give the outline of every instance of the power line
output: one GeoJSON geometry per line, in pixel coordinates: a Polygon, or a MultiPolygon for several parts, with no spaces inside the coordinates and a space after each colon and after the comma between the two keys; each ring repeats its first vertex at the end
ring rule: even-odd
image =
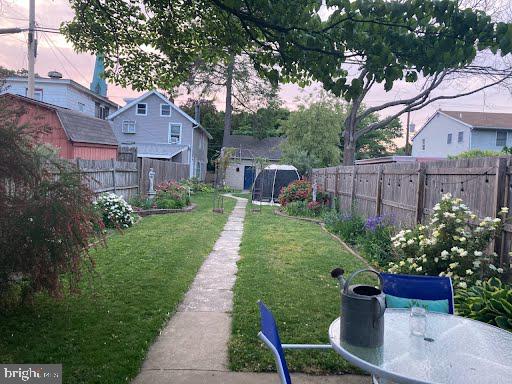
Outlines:
{"type": "MultiPolygon", "coordinates": [[[[47,43],[58,51],[65,60],[80,76],[87,84],[88,80],[82,73],[67,57],[62,51],[51,39],[47,34],[46,32],[42,32],[43,37],[46,39],[47,43]]],[[[69,72],[68,75],[69,77],[69,72]]]]}

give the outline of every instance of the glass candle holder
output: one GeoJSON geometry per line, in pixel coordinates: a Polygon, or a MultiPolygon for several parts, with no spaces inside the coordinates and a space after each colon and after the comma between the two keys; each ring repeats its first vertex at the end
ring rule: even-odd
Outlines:
{"type": "Polygon", "coordinates": [[[411,334],[415,336],[420,336],[425,337],[426,331],[426,326],[427,318],[426,320],[427,313],[426,309],[421,307],[412,307],[410,313],[410,320],[409,325],[411,334]]]}

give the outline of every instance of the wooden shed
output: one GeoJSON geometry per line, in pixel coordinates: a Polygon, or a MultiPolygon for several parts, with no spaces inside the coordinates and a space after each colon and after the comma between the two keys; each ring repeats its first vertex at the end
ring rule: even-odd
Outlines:
{"type": "Polygon", "coordinates": [[[23,108],[23,113],[19,123],[27,123],[39,127],[48,127],[50,131],[40,136],[41,141],[52,145],[60,149],[60,157],[67,159],[75,159],[102,160],[115,159],[117,155],[118,143],[109,121],[96,118],[80,112],[31,99],[26,97],[7,93],[0,96],[1,102],[14,107],[19,106],[23,108]]]}

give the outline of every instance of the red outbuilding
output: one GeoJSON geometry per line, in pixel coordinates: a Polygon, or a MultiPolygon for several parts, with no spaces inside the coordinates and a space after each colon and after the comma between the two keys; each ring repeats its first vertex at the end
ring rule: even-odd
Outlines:
{"type": "Polygon", "coordinates": [[[117,155],[118,143],[109,121],[93,117],[86,114],[39,101],[22,96],[7,93],[0,96],[0,102],[4,105],[21,106],[23,113],[20,119],[20,124],[29,123],[34,126],[50,128],[48,132],[40,136],[40,140],[60,149],[60,157],[67,159],[79,159],[100,160],[115,159],[117,155]]]}

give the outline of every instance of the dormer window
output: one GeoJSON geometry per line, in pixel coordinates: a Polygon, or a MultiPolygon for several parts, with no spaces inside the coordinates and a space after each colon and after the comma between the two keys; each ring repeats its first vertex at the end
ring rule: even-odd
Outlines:
{"type": "Polygon", "coordinates": [[[136,115],[142,116],[146,116],[147,114],[147,104],[145,103],[138,103],[136,107],[136,115]]]}

